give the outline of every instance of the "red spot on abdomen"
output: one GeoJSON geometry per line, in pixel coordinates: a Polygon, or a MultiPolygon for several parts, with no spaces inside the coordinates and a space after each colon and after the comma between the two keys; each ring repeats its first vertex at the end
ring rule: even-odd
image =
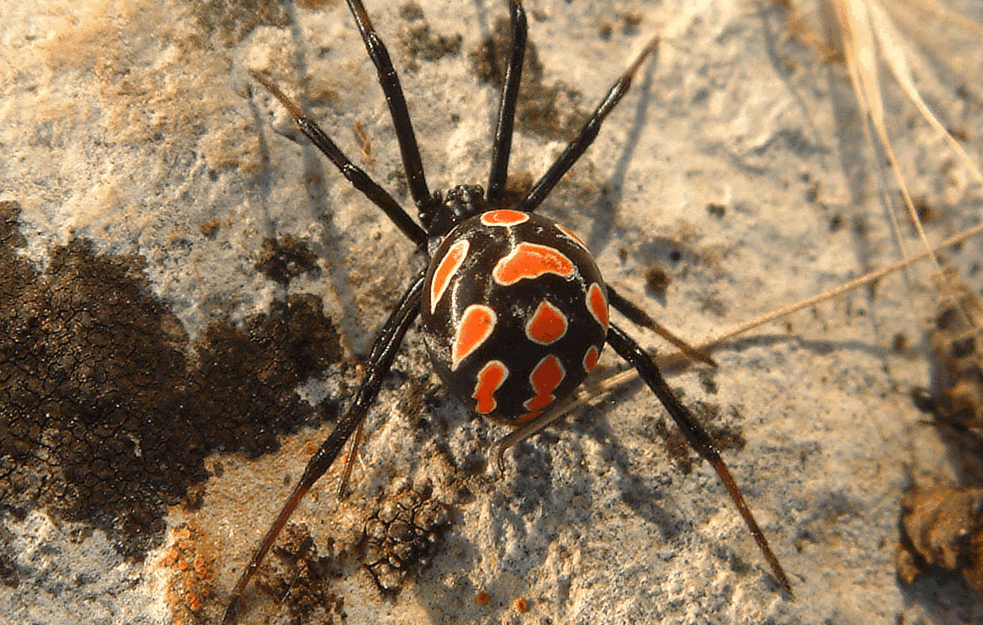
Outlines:
{"type": "Polygon", "coordinates": [[[487,226],[514,226],[525,222],[529,219],[528,214],[519,211],[504,209],[486,212],[482,214],[480,218],[481,223],[487,226]]]}
{"type": "Polygon", "coordinates": [[[492,360],[485,365],[478,374],[474,392],[472,396],[476,401],[476,411],[481,414],[487,414],[495,410],[497,403],[494,394],[502,385],[508,376],[508,369],[500,360],[492,360]]]}
{"type": "Polygon", "coordinates": [[[595,346],[590,346],[583,358],[583,365],[586,372],[590,373],[595,368],[599,358],[599,349],[595,346]]]}
{"type": "Polygon", "coordinates": [[[573,275],[575,270],[573,262],[565,255],[553,247],[525,242],[518,245],[511,253],[499,260],[493,271],[493,278],[498,284],[509,286],[523,279],[532,279],[550,273],[565,277],[573,275]]]}
{"type": "Polygon", "coordinates": [[[467,254],[469,247],[469,240],[462,240],[451,245],[435,270],[430,286],[430,310],[432,315],[439,301],[448,287],[451,278],[460,268],[467,254]]]}
{"type": "Polygon", "coordinates": [[[493,331],[497,318],[495,313],[489,306],[473,304],[466,308],[457,329],[452,350],[452,362],[451,371],[456,370],[462,360],[473,352],[489,338],[493,331]]]}
{"type": "Polygon", "coordinates": [[[533,315],[526,325],[525,331],[528,338],[532,341],[542,345],[548,345],[563,337],[566,333],[568,325],[567,319],[561,310],[544,300],[539,305],[533,315]]]}
{"type": "Polygon", "coordinates": [[[510,423],[513,425],[519,427],[527,424],[533,421],[542,414],[538,412],[529,412],[522,415],[510,423]]]}
{"type": "Polygon", "coordinates": [[[565,377],[565,371],[559,360],[554,355],[546,355],[536,366],[529,377],[532,388],[537,395],[523,403],[525,407],[532,412],[537,412],[552,402],[556,398],[552,393],[565,377]]]}
{"type": "Polygon", "coordinates": [[[586,298],[586,302],[588,309],[594,317],[603,327],[606,331],[608,327],[608,303],[605,295],[601,287],[596,283],[592,283],[588,289],[586,298]]]}

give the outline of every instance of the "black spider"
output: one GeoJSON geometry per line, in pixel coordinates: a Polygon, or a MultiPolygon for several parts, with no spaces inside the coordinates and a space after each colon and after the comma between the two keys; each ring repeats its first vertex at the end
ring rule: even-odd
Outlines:
{"type": "Polygon", "coordinates": [[[365,365],[365,377],[348,411],[308,463],[302,477],[263,538],[231,594],[222,623],[234,622],[245,587],[306,492],[327,470],[354,434],[356,443],[364,419],[410,325],[421,315],[426,343],[435,369],[452,392],[483,415],[518,427],[518,436],[534,431],[549,415],[542,410],[558,398],[572,393],[592,369],[605,342],[635,369],[668,411],[695,450],[714,467],[769,564],[780,586],[791,595],[791,585],[706,430],[669,388],[653,359],[622,329],[608,320],[608,303],[632,321],[661,333],[693,357],[709,362],[659,326],[646,313],[604,284],[592,256],[581,240],[563,226],[533,213],[596,137],[603,121],[629,89],[633,75],[658,45],[654,38],[619,78],[560,157],[521,199],[506,198],[507,171],[527,30],[526,19],[520,0],[510,0],[511,46],[497,122],[487,194],[478,186],[459,186],[443,193],[430,192],[401,86],[385,46],[374,29],[361,0],[347,0],[388,103],[420,226],[391,196],[345,156],[335,143],[269,80],[253,72],[253,76],[285,106],[308,139],[430,259],[428,269],[417,274],[377,336],[365,365]]]}

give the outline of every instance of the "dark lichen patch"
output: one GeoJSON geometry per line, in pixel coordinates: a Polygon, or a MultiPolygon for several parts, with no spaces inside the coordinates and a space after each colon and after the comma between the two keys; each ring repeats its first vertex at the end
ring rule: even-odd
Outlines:
{"type": "Polygon", "coordinates": [[[12,256],[15,249],[25,245],[26,241],[18,228],[18,219],[20,211],[20,207],[18,203],[14,201],[0,201],[0,258],[7,262],[12,256]]]}
{"type": "Polygon", "coordinates": [[[913,395],[919,408],[931,412],[948,448],[946,463],[957,470],[957,483],[924,483],[913,485],[901,499],[900,536],[896,557],[897,575],[904,584],[913,584],[921,577],[932,577],[941,582],[957,579],[979,594],[983,594],[983,444],[983,351],[978,346],[983,326],[983,304],[954,271],[949,270],[940,276],[939,289],[943,295],[928,336],[936,359],[932,392],[915,389],[913,395]]]}
{"type": "Polygon", "coordinates": [[[313,278],[317,278],[320,272],[317,262],[317,255],[312,251],[307,243],[288,234],[278,238],[267,238],[263,240],[261,250],[255,265],[256,270],[270,279],[282,285],[286,285],[297,276],[308,274],[313,278]]]}
{"type": "Polygon", "coordinates": [[[332,581],[342,577],[343,571],[340,563],[343,554],[338,552],[333,541],[329,541],[325,555],[320,554],[306,525],[290,523],[286,526],[282,536],[273,549],[270,561],[261,568],[257,576],[257,587],[274,600],[275,604],[284,608],[289,616],[288,622],[295,625],[310,624],[330,625],[345,621],[343,598],[331,591],[332,581]]]}
{"type": "Polygon", "coordinates": [[[183,328],[168,306],[151,295],[140,257],[99,255],[89,243],[77,240],[51,250],[49,267],[42,274],[15,252],[24,240],[16,228],[19,205],[0,202],[0,389],[0,499],[3,509],[19,516],[39,507],[60,518],[84,522],[107,531],[125,556],[140,557],[162,538],[164,507],[181,502],[191,486],[205,479],[204,456],[217,450],[240,450],[252,456],[277,448],[277,434],[293,430],[334,409],[331,404],[316,411],[296,396],[296,386],[342,356],[336,331],[315,297],[293,297],[267,314],[247,319],[239,329],[223,320],[208,328],[198,345],[189,346],[183,328]]]}
{"type": "Polygon", "coordinates": [[[20,574],[15,559],[15,552],[12,543],[14,539],[13,534],[6,528],[0,525],[0,584],[9,588],[17,588],[20,584],[20,574]]]}
{"type": "Polygon", "coordinates": [[[289,15],[286,4],[277,2],[268,2],[264,0],[206,0],[190,3],[193,15],[201,30],[208,35],[218,35],[226,46],[230,46],[244,38],[259,26],[276,26],[281,27],[289,25],[289,15]]]}
{"type": "Polygon", "coordinates": [[[708,214],[722,220],[726,213],[726,206],[722,204],[716,203],[708,203],[705,208],[708,214]]]}
{"type": "Polygon", "coordinates": [[[252,457],[278,448],[277,435],[305,425],[313,425],[322,418],[336,416],[337,404],[328,401],[316,412],[299,399],[294,390],[303,381],[322,372],[327,365],[340,360],[342,353],[334,325],[323,315],[320,298],[310,295],[295,295],[275,305],[270,314],[249,317],[238,328],[226,319],[212,324],[196,347],[188,382],[189,398],[197,412],[221,420],[221,425],[207,424],[206,443],[209,450],[241,451],[252,457]]]}
{"type": "MultiPolygon", "coordinates": [[[[554,85],[546,85],[543,81],[543,67],[534,44],[528,40],[522,73],[522,88],[517,107],[516,126],[519,130],[541,136],[551,140],[571,140],[588,117],[588,113],[578,107],[583,98],[581,93],[559,82],[554,85]]],[[[492,84],[499,90],[504,82],[505,69],[508,63],[511,34],[509,19],[502,17],[497,20],[493,33],[468,55],[472,73],[479,81],[492,84]]]]}
{"type": "Polygon", "coordinates": [[[401,8],[400,14],[407,22],[400,36],[403,49],[413,60],[435,61],[448,56],[460,54],[463,36],[458,34],[448,36],[435,34],[431,31],[429,24],[425,21],[422,9],[415,3],[409,3],[401,8]]]}
{"type": "Polygon", "coordinates": [[[598,26],[598,32],[600,37],[605,40],[609,40],[614,32],[615,28],[620,26],[621,32],[625,34],[634,34],[639,31],[639,27],[643,21],[643,17],[641,13],[637,11],[628,11],[613,16],[615,23],[605,18],[598,26]]]}

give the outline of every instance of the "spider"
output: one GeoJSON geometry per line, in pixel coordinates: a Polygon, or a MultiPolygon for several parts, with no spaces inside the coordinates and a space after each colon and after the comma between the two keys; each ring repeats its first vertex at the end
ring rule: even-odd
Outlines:
{"type": "MultiPolygon", "coordinates": [[[[791,585],[707,431],[668,386],[655,362],[621,327],[609,320],[609,305],[637,324],[655,330],[694,358],[713,364],[709,358],[688,347],[606,283],[584,242],[564,226],[534,213],[558,182],[594,141],[604,120],[629,89],[634,74],[659,45],[653,37],[607,93],[577,135],[541,178],[520,198],[506,192],[508,163],[527,35],[527,23],[521,0],[509,0],[511,43],[497,119],[487,192],[477,185],[461,185],[442,192],[430,192],[402,88],[385,45],[375,29],[361,0],[347,0],[389,107],[419,224],[382,188],[340,150],[333,140],[269,79],[252,71],[252,76],[286,108],[302,132],[366,198],[378,206],[429,260],[427,268],[416,274],[375,339],[365,365],[365,376],[348,410],[310,460],[295,487],[261,541],[233,589],[222,623],[235,622],[245,589],[291,515],[313,484],[327,471],[350,439],[357,446],[363,422],[409,328],[419,315],[432,364],[447,389],[482,416],[517,428],[507,441],[533,432],[551,416],[546,407],[571,394],[591,372],[605,343],[635,369],[671,415],[694,449],[714,467],[782,589],[792,596],[791,585]]],[[[351,453],[342,481],[343,488],[355,454],[351,453]]]]}

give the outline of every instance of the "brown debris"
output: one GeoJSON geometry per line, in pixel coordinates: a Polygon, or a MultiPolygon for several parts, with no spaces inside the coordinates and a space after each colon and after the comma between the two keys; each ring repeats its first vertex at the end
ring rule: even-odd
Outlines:
{"type": "Polygon", "coordinates": [[[906,493],[902,499],[901,531],[902,535],[897,556],[898,578],[905,584],[911,584],[919,577],[934,568],[947,572],[960,574],[971,588],[983,595],[983,488],[954,487],[915,488],[906,493]]]}

